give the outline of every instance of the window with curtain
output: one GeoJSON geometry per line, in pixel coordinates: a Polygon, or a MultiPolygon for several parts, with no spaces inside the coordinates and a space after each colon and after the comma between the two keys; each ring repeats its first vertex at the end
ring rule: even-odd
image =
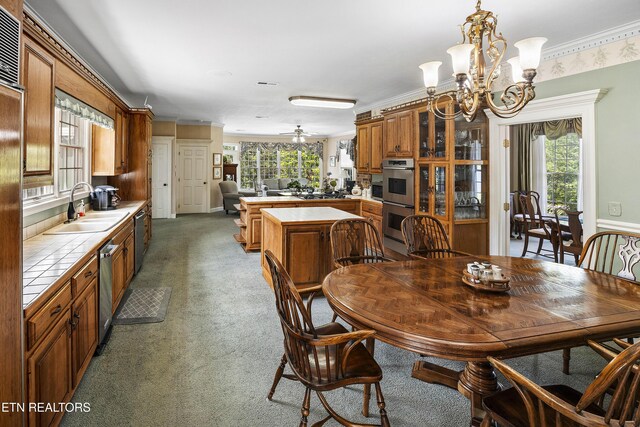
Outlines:
{"type": "Polygon", "coordinates": [[[552,213],[559,207],[566,207],[570,210],[578,210],[579,179],[580,177],[580,139],[577,133],[570,133],[554,139],[545,138],[545,153],[547,185],[547,212],[552,213]]]}
{"type": "Polygon", "coordinates": [[[308,180],[308,185],[315,187],[320,187],[320,166],[323,150],[323,143],[305,143],[301,144],[281,143],[264,143],[242,142],[240,160],[241,167],[240,180],[242,188],[254,188],[255,184],[269,178],[286,178],[295,179],[304,178],[308,180]]]}

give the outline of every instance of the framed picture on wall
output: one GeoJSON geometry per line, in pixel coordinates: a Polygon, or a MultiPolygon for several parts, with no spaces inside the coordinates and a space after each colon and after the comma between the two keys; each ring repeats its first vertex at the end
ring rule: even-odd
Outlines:
{"type": "Polygon", "coordinates": [[[222,153],[213,153],[213,166],[221,166],[223,157],[222,158],[222,153]]]}
{"type": "Polygon", "coordinates": [[[222,177],[222,167],[213,167],[213,179],[221,179],[222,177]]]}
{"type": "Polygon", "coordinates": [[[336,165],[336,156],[330,156],[329,159],[329,166],[331,167],[335,167],[336,165]]]}

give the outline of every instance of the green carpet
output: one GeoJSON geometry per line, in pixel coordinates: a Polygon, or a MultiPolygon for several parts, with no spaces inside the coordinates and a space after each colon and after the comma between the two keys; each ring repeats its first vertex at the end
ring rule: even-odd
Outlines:
{"type": "MultiPolygon", "coordinates": [[[[233,222],[237,216],[216,213],[204,215],[184,215],[177,219],[154,220],[152,241],[142,269],[133,282],[132,287],[172,287],[172,294],[166,318],[163,323],[114,326],[112,337],[102,356],[93,359],[73,400],[91,404],[89,413],[68,413],[63,420],[64,426],[298,426],[304,390],[299,383],[282,379],[272,402],[267,401],[266,397],[282,353],[282,333],[276,317],[273,295],[261,275],[258,254],[246,254],[231,236],[238,231],[233,222]]],[[[443,387],[423,383],[410,377],[412,364],[418,356],[378,342],[375,356],[384,373],[382,384],[391,426],[467,426],[469,421],[469,402],[458,393],[443,387]]],[[[560,352],[515,359],[509,362],[518,370],[540,383],[565,382],[582,391],[605,363],[586,348],[572,351],[572,376],[564,376],[561,372],[562,359],[560,352]]],[[[366,421],[359,413],[361,402],[361,389],[355,387],[326,394],[329,400],[343,415],[355,420],[366,421]]],[[[314,302],[314,318],[318,324],[330,320],[331,313],[323,298],[314,302]]],[[[311,425],[326,415],[316,397],[312,395],[311,425]]],[[[461,363],[446,362],[447,366],[461,368],[461,363]]],[[[376,407],[372,402],[371,413],[376,416],[376,407]]],[[[371,417],[368,422],[376,422],[380,419],[371,417]]]]}

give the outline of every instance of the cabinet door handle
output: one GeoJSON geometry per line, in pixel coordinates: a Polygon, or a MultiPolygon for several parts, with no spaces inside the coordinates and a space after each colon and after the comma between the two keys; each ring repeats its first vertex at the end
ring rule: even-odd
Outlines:
{"type": "Polygon", "coordinates": [[[320,233],[320,239],[323,240],[324,240],[324,233],[322,230],[320,233]]]}
{"type": "Polygon", "coordinates": [[[61,305],[57,305],[50,313],[50,316],[53,316],[61,312],[62,310],[62,309],[61,305]]]}
{"type": "Polygon", "coordinates": [[[89,271],[84,274],[84,278],[87,278],[92,276],[93,275],[93,271],[89,271]]]}
{"type": "Polygon", "coordinates": [[[75,313],[74,314],[74,318],[78,319],[79,321],[81,317],[77,312],[75,313]]]}

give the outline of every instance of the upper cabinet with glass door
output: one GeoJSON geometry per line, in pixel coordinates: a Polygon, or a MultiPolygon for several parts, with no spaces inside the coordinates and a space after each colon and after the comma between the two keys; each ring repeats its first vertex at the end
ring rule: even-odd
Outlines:
{"type": "MultiPolygon", "coordinates": [[[[441,161],[449,159],[449,152],[448,131],[449,125],[446,120],[435,116],[432,112],[427,111],[425,106],[419,110],[419,121],[418,125],[419,139],[419,160],[430,160],[441,161]]],[[[452,107],[450,105],[443,108],[449,113],[452,107]]]]}
{"type": "Polygon", "coordinates": [[[486,161],[488,158],[487,119],[484,113],[479,113],[475,120],[471,122],[467,122],[463,116],[455,117],[454,146],[454,156],[455,160],[486,161]]]}

